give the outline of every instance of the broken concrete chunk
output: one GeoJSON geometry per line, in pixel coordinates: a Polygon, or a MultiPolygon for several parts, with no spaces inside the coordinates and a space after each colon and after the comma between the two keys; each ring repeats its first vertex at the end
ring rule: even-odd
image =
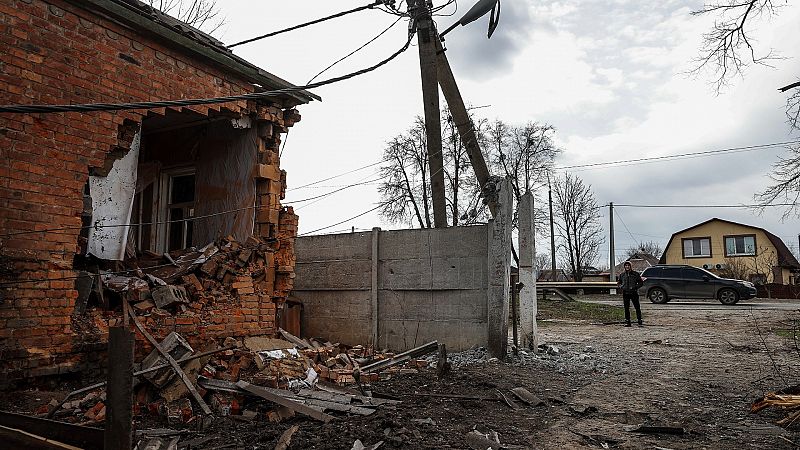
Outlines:
{"type": "MultiPolygon", "coordinates": [[[[159,344],[171,357],[177,361],[188,355],[192,354],[194,351],[187,341],[177,333],[172,332],[159,344]]],[[[171,369],[166,368],[143,376],[157,387],[161,388],[169,382],[175,374],[171,369]]],[[[142,362],[142,369],[147,369],[154,366],[166,364],[166,360],[154,349],[142,362]]]]}
{"type": "Polygon", "coordinates": [[[152,296],[157,307],[162,309],[175,304],[189,304],[189,298],[184,287],[178,286],[168,285],[166,286],[160,286],[152,289],[152,296]]]}
{"type": "Polygon", "coordinates": [[[502,448],[497,433],[493,431],[485,434],[473,429],[466,437],[467,445],[474,450],[498,450],[502,448]]]}
{"type": "Polygon", "coordinates": [[[380,448],[384,443],[384,441],[380,441],[377,443],[368,447],[363,444],[361,440],[356,440],[351,450],[376,450],[380,448]]]}
{"type": "Polygon", "coordinates": [[[511,391],[518,399],[527,404],[531,406],[540,406],[546,403],[541,399],[526,389],[522,387],[511,389],[511,391]]]}

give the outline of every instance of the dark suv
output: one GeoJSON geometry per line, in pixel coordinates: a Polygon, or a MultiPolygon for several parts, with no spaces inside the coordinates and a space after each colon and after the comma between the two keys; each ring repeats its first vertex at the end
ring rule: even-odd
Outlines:
{"type": "Polygon", "coordinates": [[[646,269],[641,273],[644,283],[640,290],[653,303],[663,304],[674,298],[702,298],[717,299],[725,305],[734,305],[741,299],[749,299],[755,297],[757,292],[755,286],[750,282],[741,280],[721,278],[712,273],[700,268],[684,265],[656,265],[646,269]]]}

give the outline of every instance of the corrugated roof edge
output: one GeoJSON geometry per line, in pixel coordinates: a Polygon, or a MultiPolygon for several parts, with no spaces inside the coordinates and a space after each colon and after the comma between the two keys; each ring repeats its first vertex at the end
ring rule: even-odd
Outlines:
{"type": "MultiPolygon", "coordinates": [[[[163,40],[177,49],[197,56],[236,74],[257,86],[267,90],[295,87],[293,84],[276,76],[233,54],[222,42],[203,32],[138,0],[67,0],[68,2],[94,13],[101,12],[138,32],[149,34],[163,40]]],[[[291,99],[292,106],[307,103],[314,100],[320,101],[322,97],[305,90],[301,90],[276,96],[280,98],[291,99]]]]}

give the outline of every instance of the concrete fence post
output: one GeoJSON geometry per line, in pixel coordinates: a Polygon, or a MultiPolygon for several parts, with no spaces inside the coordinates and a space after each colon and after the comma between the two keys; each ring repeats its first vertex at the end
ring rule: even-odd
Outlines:
{"type": "Polygon", "coordinates": [[[513,199],[509,180],[504,180],[498,184],[496,216],[489,224],[488,279],[488,315],[487,319],[488,333],[488,352],[493,357],[502,358],[506,357],[508,342],[510,292],[510,276],[513,206],[513,199]]]}
{"type": "Polygon", "coordinates": [[[518,206],[519,254],[519,282],[523,285],[519,295],[519,310],[520,330],[523,348],[536,349],[538,345],[537,324],[536,319],[537,311],[536,280],[534,274],[535,244],[534,215],[534,197],[532,192],[527,192],[521,197],[521,201],[518,206]]]}
{"type": "Polygon", "coordinates": [[[371,299],[372,321],[372,344],[377,348],[379,341],[379,317],[378,304],[379,288],[378,284],[379,256],[379,241],[381,229],[375,226],[372,230],[371,279],[371,299]]]}

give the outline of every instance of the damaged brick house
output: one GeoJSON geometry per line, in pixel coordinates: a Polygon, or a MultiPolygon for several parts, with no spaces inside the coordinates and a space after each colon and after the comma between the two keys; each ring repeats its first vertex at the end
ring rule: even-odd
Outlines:
{"type": "MultiPolygon", "coordinates": [[[[110,112],[76,112],[37,114],[0,114],[0,378],[7,380],[82,371],[97,366],[104,351],[108,325],[121,319],[121,302],[144,301],[162,279],[183,285],[192,298],[184,304],[153,312],[145,319],[149,329],[158,339],[175,330],[194,344],[209,338],[274,333],[277,319],[292,286],[297,215],[282,205],[287,174],[279,169],[279,136],[301,118],[294,107],[320,98],[306,91],[292,90],[288,93],[210,105],[110,112]],[[103,282],[122,283],[117,295],[104,296],[103,282]]],[[[221,42],[136,0],[1,0],[0,5],[0,105],[113,103],[219,97],[294,87],[231,53],[221,42]]]]}

